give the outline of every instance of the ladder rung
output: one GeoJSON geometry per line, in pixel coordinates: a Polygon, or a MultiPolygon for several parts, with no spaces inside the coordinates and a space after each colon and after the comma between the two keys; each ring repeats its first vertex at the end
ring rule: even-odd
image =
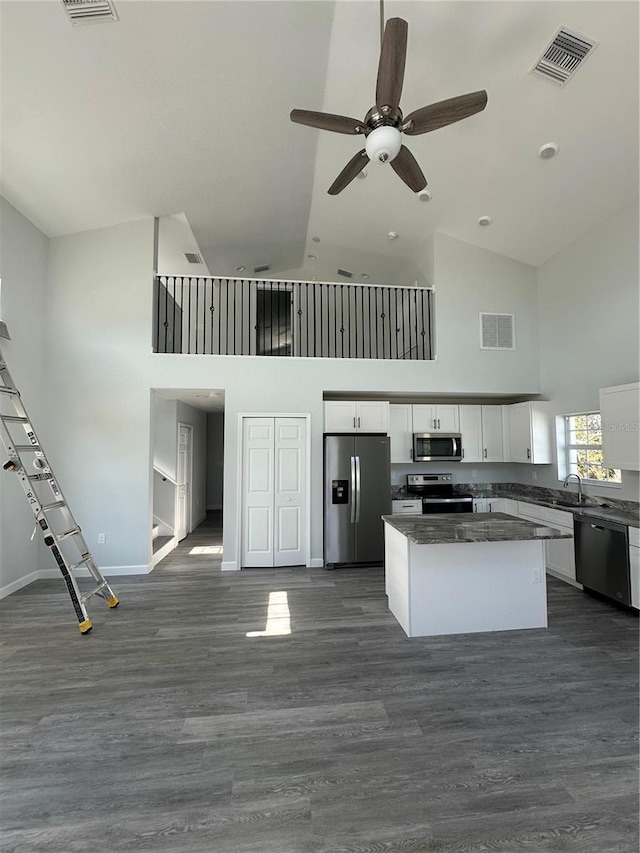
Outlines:
{"type": "Polygon", "coordinates": [[[28,445],[14,445],[14,449],[18,452],[28,452],[32,451],[33,452],[43,450],[39,444],[30,444],[28,445]]]}
{"type": "Polygon", "coordinates": [[[92,590],[86,593],[81,597],[84,604],[90,597],[102,591],[108,585],[106,580],[103,580],[98,586],[92,590]]]}
{"type": "Polygon", "coordinates": [[[65,507],[66,503],[63,499],[58,501],[47,504],[43,504],[41,508],[45,512],[53,509],[65,507]]]}
{"type": "Polygon", "coordinates": [[[80,528],[74,528],[69,530],[64,532],[65,533],[56,534],[57,541],[61,541],[70,537],[81,533],[80,528]]]}
{"type": "Polygon", "coordinates": [[[70,571],[73,571],[78,568],[85,566],[91,560],[90,556],[80,560],[80,561],[74,564],[69,566],[70,571]]]}
{"type": "Polygon", "coordinates": [[[26,417],[18,416],[9,416],[0,414],[0,420],[7,422],[20,423],[28,423],[28,419],[26,417]]]}
{"type": "Polygon", "coordinates": [[[0,386],[0,393],[5,393],[15,395],[19,395],[19,391],[15,388],[11,387],[4,387],[0,386]]]}

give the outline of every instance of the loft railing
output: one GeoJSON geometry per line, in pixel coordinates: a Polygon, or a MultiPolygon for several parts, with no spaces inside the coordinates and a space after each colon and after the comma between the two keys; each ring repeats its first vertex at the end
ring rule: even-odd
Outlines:
{"type": "Polygon", "coordinates": [[[311,282],[296,282],[208,277],[159,276],[155,279],[153,349],[155,353],[289,356],[308,357],[423,360],[433,360],[433,291],[427,288],[311,282]]]}

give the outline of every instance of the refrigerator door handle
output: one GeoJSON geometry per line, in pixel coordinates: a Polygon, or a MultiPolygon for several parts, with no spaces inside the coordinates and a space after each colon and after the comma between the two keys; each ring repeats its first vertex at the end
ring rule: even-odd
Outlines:
{"type": "Polygon", "coordinates": [[[357,499],[356,512],[356,517],[355,519],[356,523],[360,521],[361,487],[361,481],[360,460],[360,456],[355,457],[356,467],[356,495],[357,499]]]}
{"type": "Polygon", "coordinates": [[[356,457],[352,456],[350,458],[351,488],[351,523],[354,524],[356,520],[356,457]]]}

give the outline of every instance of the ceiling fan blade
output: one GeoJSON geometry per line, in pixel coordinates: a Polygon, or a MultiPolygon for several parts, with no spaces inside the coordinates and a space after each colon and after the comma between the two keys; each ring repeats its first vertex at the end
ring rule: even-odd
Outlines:
{"type": "Polygon", "coordinates": [[[408,23],[400,18],[391,18],[386,23],[379,62],[376,90],[376,105],[379,111],[385,106],[390,107],[392,112],[398,107],[402,90],[406,56],[408,23]]]}
{"type": "Polygon", "coordinates": [[[426,106],[411,113],[406,117],[402,125],[401,130],[408,135],[419,135],[448,125],[464,119],[483,110],[487,103],[487,93],[485,89],[456,97],[426,106]]]}
{"type": "Polygon", "coordinates": [[[362,123],[355,119],[344,116],[327,113],[295,109],[290,112],[290,117],[293,122],[325,130],[346,134],[353,134],[364,133],[366,129],[362,123]]]}
{"type": "Polygon", "coordinates": [[[342,191],[365,167],[369,161],[369,159],[364,148],[353,157],[341,172],[328,190],[328,194],[336,195],[342,191]]]}
{"type": "Polygon", "coordinates": [[[420,167],[415,158],[406,146],[402,145],[399,154],[390,162],[393,169],[396,173],[410,188],[414,192],[419,192],[427,186],[427,181],[420,167]]]}

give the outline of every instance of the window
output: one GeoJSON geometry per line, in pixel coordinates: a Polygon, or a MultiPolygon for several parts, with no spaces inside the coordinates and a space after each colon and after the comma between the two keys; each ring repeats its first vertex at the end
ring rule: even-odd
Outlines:
{"type": "Polygon", "coordinates": [[[565,440],[565,452],[564,467],[566,475],[573,473],[579,475],[583,480],[601,483],[621,483],[621,472],[617,469],[607,468],[603,463],[601,414],[598,412],[588,413],[564,416],[565,440]]]}

